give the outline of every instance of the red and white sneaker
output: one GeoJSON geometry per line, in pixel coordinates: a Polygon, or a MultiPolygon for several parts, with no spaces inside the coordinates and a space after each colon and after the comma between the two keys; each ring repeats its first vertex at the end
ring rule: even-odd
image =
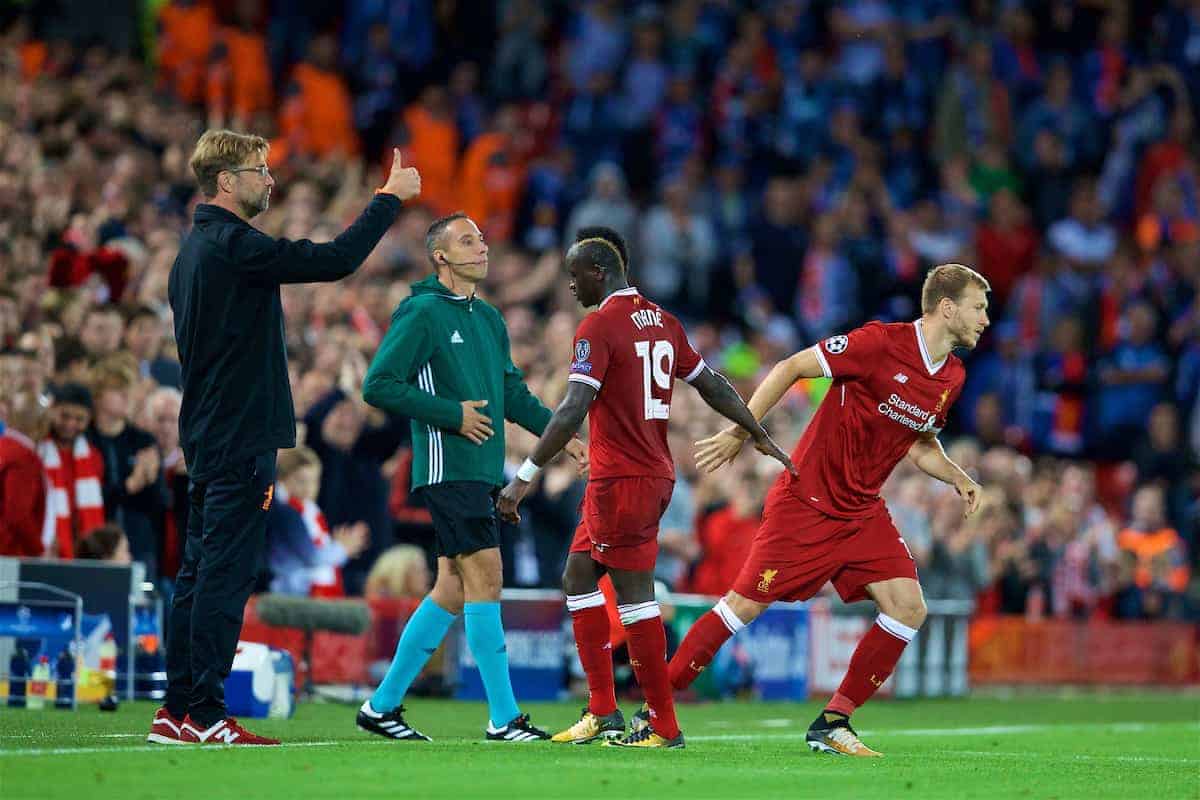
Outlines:
{"type": "Polygon", "coordinates": [[[181,742],[186,744],[251,745],[264,746],[281,744],[279,740],[256,735],[242,727],[235,718],[229,717],[219,721],[207,729],[202,729],[192,721],[189,714],[181,726],[180,735],[181,742]]]}
{"type": "Polygon", "coordinates": [[[180,737],[182,722],[171,715],[165,706],[157,710],[152,722],[151,730],[147,738],[147,742],[151,743],[171,745],[181,745],[186,743],[180,737]]]}

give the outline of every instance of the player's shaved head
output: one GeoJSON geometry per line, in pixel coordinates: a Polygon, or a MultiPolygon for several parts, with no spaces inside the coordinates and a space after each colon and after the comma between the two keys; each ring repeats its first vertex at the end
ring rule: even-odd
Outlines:
{"type": "Polygon", "coordinates": [[[623,239],[615,230],[606,227],[594,226],[580,229],[576,241],[567,252],[565,266],[571,277],[571,287],[577,298],[584,307],[589,307],[601,302],[608,293],[627,286],[628,249],[623,239]]]}
{"type": "Polygon", "coordinates": [[[579,229],[576,235],[576,243],[583,243],[594,239],[609,243],[616,249],[621,263],[621,267],[623,274],[628,272],[630,262],[627,245],[623,237],[614,229],[604,226],[587,226],[579,229]]]}
{"type": "Polygon", "coordinates": [[[942,299],[949,299],[956,304],[960,302],[968,286],[974,286],[986,293],[992,291],[989,282],[978,272],[964,265],[955,263],[946,263],[933,268],[927,275],[922,288],[922,310],[924,314],[931,314],[936,310],[942,299]]]}
{"type": "Polygon", "coordinates": [[[574,244],[567,253],[567,262],[577,262],[600,267],[606,275],[625,276],[625,261],[617,244],[605,238],[598,237],[582,238],[574,244]]]}

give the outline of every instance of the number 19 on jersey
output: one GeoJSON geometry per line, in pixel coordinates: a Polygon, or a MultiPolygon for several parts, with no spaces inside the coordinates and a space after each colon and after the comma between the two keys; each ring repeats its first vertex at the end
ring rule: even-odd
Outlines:
{"type": "Polygon", "coordinates": [[[667,391],[671,390],[674,371],[675,352],[672,343],[666,340],[653,341],[635,341],[635,352],[642,362],[643,382],[644,420],[669,419],[670,405],[659,398],[653,396],[653,388],[657,386],[660,390],[667,391]]]}

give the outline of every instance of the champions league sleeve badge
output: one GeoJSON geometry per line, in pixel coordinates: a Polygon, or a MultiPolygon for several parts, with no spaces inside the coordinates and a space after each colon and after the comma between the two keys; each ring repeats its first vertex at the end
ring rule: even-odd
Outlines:
{"type": "Polygon", "coordinates": [[[836,335],[825,340],[824,345],[826,350],[832,354],[839,354],[845,351],[848,345],[848,337],[845,335],[836,335]]]}

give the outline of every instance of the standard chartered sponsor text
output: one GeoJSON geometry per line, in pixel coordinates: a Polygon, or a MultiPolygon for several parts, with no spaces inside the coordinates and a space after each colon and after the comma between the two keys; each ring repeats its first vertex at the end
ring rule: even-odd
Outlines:
{"type": "Polygon", "coordinates": [[[912,403],[905,401],[893,392],[886,402],[882,402],[878,406],[879,413],[898,423],[917,431],[926,431],[932,429],[935,417],[929,412],[912,403]]]}

